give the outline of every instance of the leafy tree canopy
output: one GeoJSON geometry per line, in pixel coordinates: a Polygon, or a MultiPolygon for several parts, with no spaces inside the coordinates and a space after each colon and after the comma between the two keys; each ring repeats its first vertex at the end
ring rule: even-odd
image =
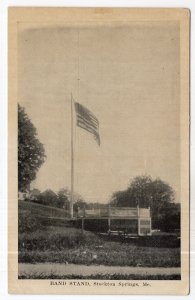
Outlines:
{"type": "Polygon", "coordinates": [[[68,210],[69,208],[69,198],[68,194],[69,194],[67,189],[66,189],[63,188],[59,190],[57,194],[58,198],[57,206],[60,208],[64,208],[68,210]]]}
{"type": "Polygon", "coordinates": [[[39,201],[40,199],[40,203],[45,205],[52,206],[56,207],[57,206],[58,198],[56,194],[56,193],[49,189],[46,190],[40,194],[39,201]]]}
{"type": "Polygon", "coordinates": [[[30,184],[36,177],[37,172],[45,160],[45,152],[43,144],[39,140],[37,136],[37,131],[35,127],[31,121],[26,113],[24,108],[18,105],[18,187],[19,191],[24,192],[28,189],[30,184]]]}

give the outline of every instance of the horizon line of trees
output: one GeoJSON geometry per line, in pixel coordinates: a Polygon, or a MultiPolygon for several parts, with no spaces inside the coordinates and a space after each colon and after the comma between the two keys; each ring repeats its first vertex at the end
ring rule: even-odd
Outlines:
{"type": "MultiPolygon", "coordinates": [[[[61,188],[58,192],[54,192],[54,191],[50,189],[46,189],[46,190],[42,192],[39,189],[35,188],[29,192],[26,196],[25,201],[28,201],[41,204],[43,205],[50,206],[67,210],[69,210],[70,206],[70,195],[71,193],[68,188],[61,188]]],[[[74,206],[77,207],[84,207],[85,203],[86,203],[79,194],[75,193],[74,195],[75,201],[74,206]]]]}

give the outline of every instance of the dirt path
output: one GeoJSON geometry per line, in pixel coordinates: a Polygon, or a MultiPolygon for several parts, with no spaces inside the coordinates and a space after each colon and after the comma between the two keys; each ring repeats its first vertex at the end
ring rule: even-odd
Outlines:
{"type": "Polygon", "coordinates": [[[86,265],[66,264],[50,263],[52,264],[47,263],[31,264],[23,263],[19,263],[18,275],[29,274],[38,274],[43,273],[46,275],[52,274],[61,275],[81,275],[85,276],[99,274],[112,274],[119,273],[124,275],[128,275],[132,274],[137,275],[171,275],[180,274],[180,267],[168,268],[153,268],[139,267],[119,266],[115,266],[93,265],[88,266],[86,265]]]}

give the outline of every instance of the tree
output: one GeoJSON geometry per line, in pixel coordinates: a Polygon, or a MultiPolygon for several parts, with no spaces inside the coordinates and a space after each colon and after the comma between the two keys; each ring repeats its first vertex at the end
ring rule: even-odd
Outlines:
{"type": "Polygon", "coordinates": [[[174,215],[175,221],[175,227],[179,220],[178,213],[175,217],[174,210],[174,192],[171,186],[167,183],[158,178],[154,180],[149,176],[137,176],[132,181],[127,189],[123,191],[115,192],[112,197],[111,201],[111,205],[118,206],[134,207],[138,205],[141,208],[145,208],[150,207],[151,209],[152,224],[153,228],[165,229],[165,227],[163,223],[166,222],[168,215],[174,215]]]}
{"type": "Polygon", "coordinates": [[[119,191],[115,192],[112,196],[112,199],[110,204],[111,206],[126,207],[136,207],[137,203],[136,199],[133,197],[132,190],[130,189],[128,189],[123,191],[119,191]]]}
{"type": "Polygon", "coordinates": [[[127,189],[123,191],[119,191],[115,192],[112,196],[111,205],[117,206],[128,207],[136,207],[139,203],[140,207],[148,207],[149,203],[150,195],[149,191],[150,189],[150,185],[152,181],[151,177],[147,176],[138,176],[133,179],[133,180],[130,185],[127,189]]]}
{"type": "Polygon", "coordinates": [[[172,232],[176,230],[179,231],[180,229],[180,204],[178,203],[167,203],[161,210],[161,212],[158,223],[160,229],[166,232],[172,232]]]}
{"type": "Polygon", "coordinates": [[[37,131],[35,127],[31,121],[26,113],[24,108],[18,105],[18,188],[20,192],[24,192],[28,190],[30,184],[36,177],[37,172],[45,160],[45,152],[43,144],[39,140],[37,136],[37,131]]]}
{"type": "Polygon", "coordinates": [[[138,205],[141,207],[148,207],[150,204],[151,192],[151,188],[152,178],[149,176],[138,176],[134,178],[130,185],[128,189],[128,191],[131,191],[131,197],[133,198],[137,205],[138,205]]]}
{"type": "Polygon", "coordinates": [[[40,198],[41,193],[39,189],[35,188],[32,190],[31,189],[29,200],[30,198],[30,201],[38,202],[40,198]]]}
{"type": "Polygon", "coordinates": [[[151,182],[150,186],[149,197],[149,205],[151,208],[152,217],[153,223],[153,227],[158,227],[160,226],[162,230],[162,225],[166,218],[165,217],[167,213],[168,215],[170,208],[171,210],[171,205],[174,201],[174,192],[171,186],[158,178],[151,182]],[[162,220],[162,222],[159,221],[162,220]]]}
{"type": "Polygon", "coordinates": [[[41,204],[50,206],[57,207],[58,198],[56,194],[56,193],[49,189],[45,190],[47,191],[42,192],[39,198],[39,201],[41,204]]]}
{"type": "MultiPolygon", "coordinates": [[[[70,209],[71,193],[71,191],[67,188],[63,188],[59,190],[58,195],[58,201],[60,201],[61,205],[63,202],[64,207],[66,210],[70,209]]],[[[74,200],[73,207],[74,211],[78,211],[78,208],[83,208],[86,204],[81,195],[75,192],[74,195],[74,200]]]]}
{"type": "Polygon", "coordinates": [[[67,189],[62,188],[62,189],[59,190],[57,194],[58,199],[57,204],[58,207],[61,208],[65,208],[65,210],[68,210],[69,208],[69,193],[67,189]]]}

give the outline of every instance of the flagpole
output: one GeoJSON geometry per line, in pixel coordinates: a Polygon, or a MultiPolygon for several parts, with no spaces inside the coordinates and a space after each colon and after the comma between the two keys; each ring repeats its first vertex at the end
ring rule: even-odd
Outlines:
{"type": "Polygon", "coordinates": [[[74,195],[74,140],[73,133],[74,135],[74,130],[73,125],[74,127],[73,112],[73,101],[72,92],[71,94],[71,191],[70,208],[70,217],[73,218],[73,211],[74,195]]]}

